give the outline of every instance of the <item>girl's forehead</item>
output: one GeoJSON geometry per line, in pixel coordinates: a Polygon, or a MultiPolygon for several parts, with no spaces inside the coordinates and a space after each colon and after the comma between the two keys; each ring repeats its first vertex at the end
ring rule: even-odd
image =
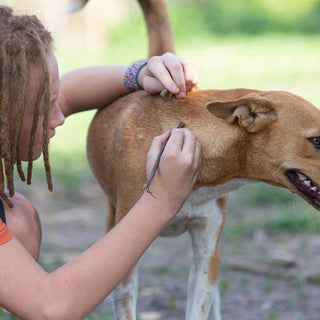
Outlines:
{"type": "Polygon", "coordinates": [[[59,94],[60,88],[60,82],[58,66],[57,61],[55,56],[52,51],[48,56],[48,68],[50,80],[50,87],[51,95],[54,96],[59,94]]]}
{"type": "MultiPolygon", "coordinates": [[[[28,86],[28,91],[26,105],[25,113],[33,113],[35,107],[38,94],[42,84],[43,76],[43,72],[39,66],[33,65],[30,69],[29,81],[28,86]]],[[[50,95],[51,102],[53,99],[57,99],[60,91],[60,82],[57,62],[55,57],[53,53],[49,53],[47,57],[47,63],[49,75],[50,95]]]]}

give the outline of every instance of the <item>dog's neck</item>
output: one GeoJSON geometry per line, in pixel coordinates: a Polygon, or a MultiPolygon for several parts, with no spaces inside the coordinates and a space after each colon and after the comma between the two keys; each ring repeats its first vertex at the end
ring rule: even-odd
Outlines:
{"type": "Polygon", "coordinates": [[[200,142],[202,150],[201,165],[200,171],[196,185],[196,187],[211,186],[221,185],[233,179],[248,178],[248,170],[247,166],[248,160],[248,143],[246,134],[243,129],[233,126],[217,119],[215,122],[212,118],[206,120],[211,127],[210,131],[211,137],[206,137],[204,133],[206,129],[203,125],[203,118],[201,122],[202,126],[198,126],[196,121],[188,126],[195,135],[198,141],[200,142]]]}

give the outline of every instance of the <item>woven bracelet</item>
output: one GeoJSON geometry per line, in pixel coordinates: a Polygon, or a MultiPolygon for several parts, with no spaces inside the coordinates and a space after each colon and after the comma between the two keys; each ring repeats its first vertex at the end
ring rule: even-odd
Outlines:
{"type": "Polygon", "coordinates": [[[138,81],[138,75],[143,66],[144,66],[149,62],[147,61],[140,61],[142,62],[137,62],[130,65],[126,71],[124,77],[124,84],[126,88],[132,92],[140,90],[143,90],[143,88],[139,86],[138,81]]]}

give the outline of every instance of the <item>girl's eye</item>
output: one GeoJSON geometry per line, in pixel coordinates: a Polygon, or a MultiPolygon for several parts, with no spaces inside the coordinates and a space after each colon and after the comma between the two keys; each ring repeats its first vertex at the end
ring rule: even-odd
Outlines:
{"type": "Polygon", "coordinates": [[[313,137],[308,139],[315,147],[320,148],[320,137],[313,137]]]}

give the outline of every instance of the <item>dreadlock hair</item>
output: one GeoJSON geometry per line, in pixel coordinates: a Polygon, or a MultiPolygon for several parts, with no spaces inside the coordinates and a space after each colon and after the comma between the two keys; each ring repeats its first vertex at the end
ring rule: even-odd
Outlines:
{"type": "Polygon", "coordinates": [[[30,134],[28,154],[27,184],[31,184],[33,161],[33,148],[40,110],[42,107],[44,112],[43,131],[43,156],[47,182],[49,190],[52,190],[52,185],[49,160],[48,147],[49,139],[48,134],[48,130],[50,99],[50,86],[49,73],[47,63],[47,57],[51,50],[53,41],[50,33],[44,27],[37,17],[33,15],[15,15],[10,7],[0,6],[0,197],[12,208],[12,203],[5,193],[5,189],[8,189],[10,198],[14,195],[14,183],[13,174],[14,164],[16,163],[18,173],[22,181],[25,181],[25,177],[22,167],[20,157],[20,147],[21,131],[25,106],[28,94],[28,86],[30,83],[30,69],[36,67],[41,77],[40,81],[40,85],[36,100],[32,126],[30,134]],[[12,124],[12,116],[14,124],[10,126],[10,116],[12,124]]]}

